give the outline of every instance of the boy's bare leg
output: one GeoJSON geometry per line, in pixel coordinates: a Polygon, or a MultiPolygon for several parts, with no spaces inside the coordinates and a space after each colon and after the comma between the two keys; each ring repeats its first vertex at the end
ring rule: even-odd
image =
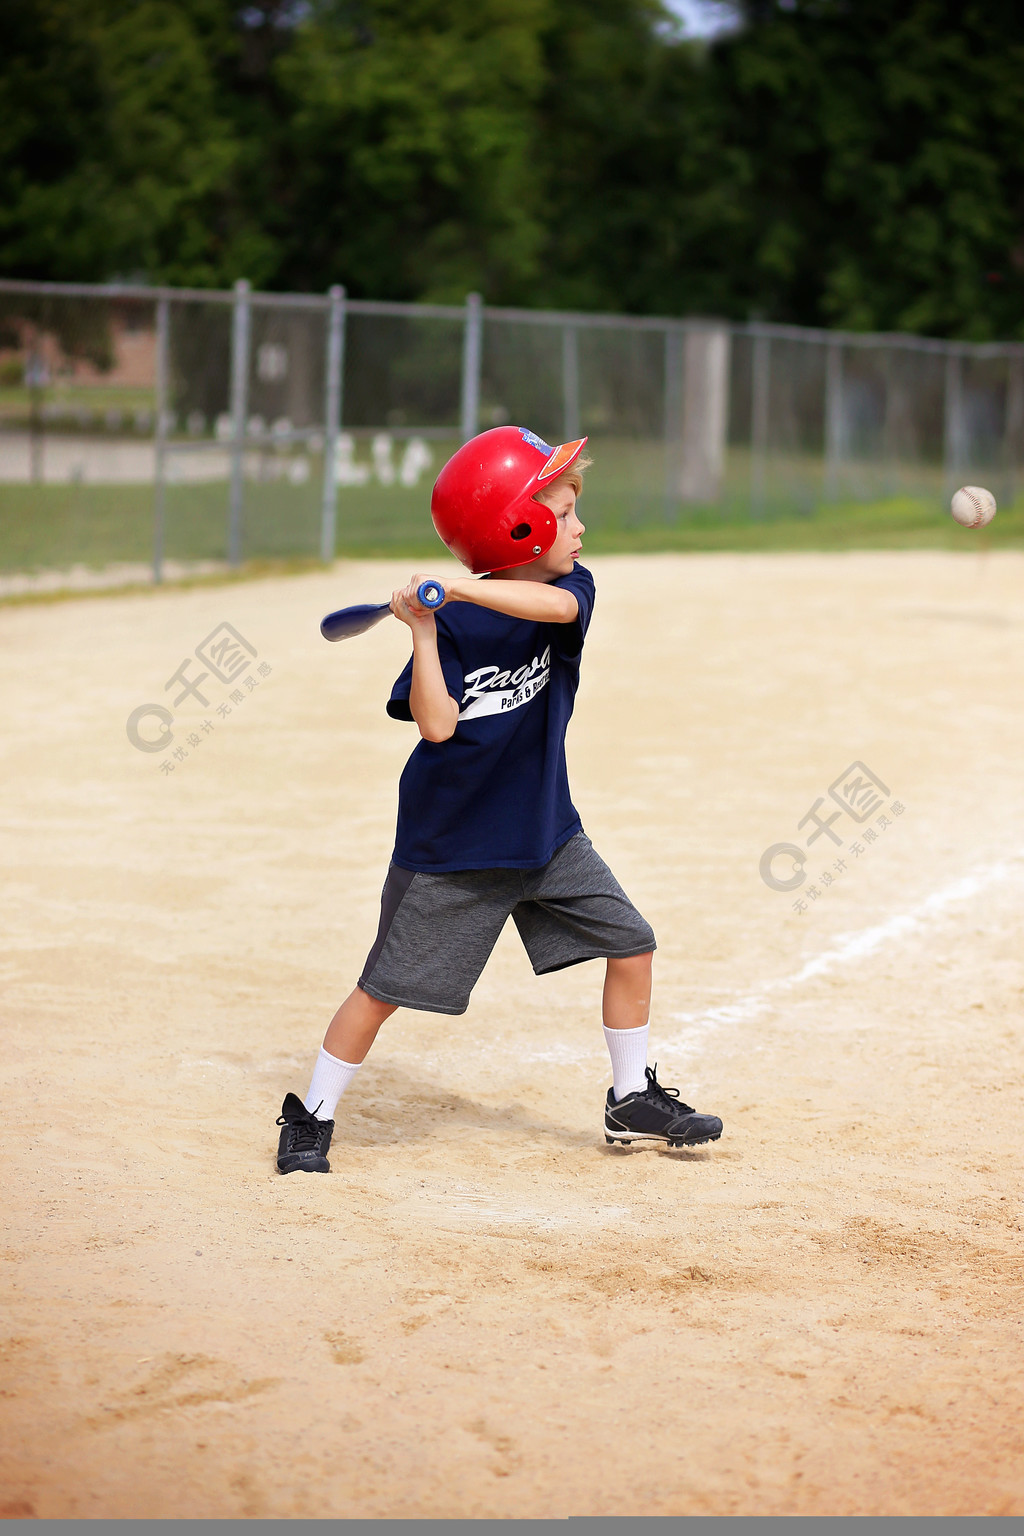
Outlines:
{"type": "Polygon", "coordinates": [[[613,1075],[613,1094],[616,1102],[630,1094],[641,1093],[646,1089],[648,1027],[652,982],[652,952],[635,956],[608,959],[603,994],[604,1035],[611,1060],[613,1075]]]}
{"type": "Polygon", "coordinates": [[[633,957],[608,960],[604,992],[604,1034],[612,1064],[613,1084],[606,1098],[604,1126],[606,1141],[632,1145],[635,1141],[663,1143],[673,1147],[700,1145],[718,1139],[723,1131],[720,1118],[698,1113],[682,1101],[676,1088],[666,1090],[657,1080],[656,1071],[647,1067],[648,1018],[651,993],[652,952],[633,957]]]}
{"type": "Polygon", "coordinates": [[[644,1027],[648,1022],[651,998],[653,952],[625,958],[608,958],[603,996],[603,1023],[608,1029],[635,1029],[644,1027]]]}
{"type": "Polygon", "coordinates": [[[362,1063],[384,1021],[396,1011],[396,1005],[384,1003],[372,997],[357,986],[340,1006],[327,1029],[322,1047],[333,1057],[354,1065],[362,1063]]]}

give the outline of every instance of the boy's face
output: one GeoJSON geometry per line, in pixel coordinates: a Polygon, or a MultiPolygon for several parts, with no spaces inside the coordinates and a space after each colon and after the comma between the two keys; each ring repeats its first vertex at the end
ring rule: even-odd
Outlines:
{"type": "Polygon", "coordinates": [[[564,484],[555,486],[534,498],[550,508],[556,519],[557,530],[554,542],[546,554],[515,571],[499,573],[505,575],[521,574],[535,580],[550,581],[570,573],[581,551],[581,541],[585,528],[576,512],[576,494],[571,485],[564,484]]]}

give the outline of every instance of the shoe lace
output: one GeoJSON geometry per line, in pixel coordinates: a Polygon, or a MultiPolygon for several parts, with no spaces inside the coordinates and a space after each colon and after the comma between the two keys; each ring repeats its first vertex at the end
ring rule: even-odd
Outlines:
{"type": "Polygon", "coordinates": [[[287,1147],[289,1151],[296,1152],[316,1150],[319,1144],[323,1129],[320,1123],[311,1112],[300,1119],[287,1119],[283,1116],[279,1116],[276,1123],[289,1128],[287,1147]]]}
{"type": "Polygon", "coordinates": [[[646,1067],[647,1086],[645,1090],[645,1097],[667,1108],[679,1113],[690,1114],[694,1113],[693,1107],[681,1101],[679,1088],[666,1087],[659,1083],[656,1076],[657,1064],[653,1067],[646,1067]]]}

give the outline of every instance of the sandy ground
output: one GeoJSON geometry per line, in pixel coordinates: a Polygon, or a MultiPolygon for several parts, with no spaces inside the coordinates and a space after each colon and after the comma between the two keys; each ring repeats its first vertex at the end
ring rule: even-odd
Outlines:
{"type": "Polygon", "coordinates": [[[388,594],[396,566],[367,563],[285,580],[0,610],[3,688],[4,1201],[0,1503],[14,1517],[1024,1514],[1020,1163],[1024,722],[1021,709],[1024,557],[932,555],[595,558],[599,597],[569,754],[583,824],[660,935],[652,1055],[690,1101],[725,1118],[721,1142],[689,1153],[606,1148],[599,1121],[608,1074],[598,1020],[599,965],[535,980],[509,926],[464,1018],[397,1013],[341,1110],[330,1177],[275,1175],[276,1115],[286,1089],[303,1092],[324,1025],[369,948],[393,827],[396,776],[414,738],[382,710],[407,648],[397,623],[333,647],[316,630],[326,608],[388,594]],[[164,683],[223,621],[251,646],[243,674],[178,709],[172,748],[151,754],[129,744],[125,720],[138,705],[175,699],[164,683]],[[758,877],[762,849],[812,833],[796,826],[819,797],[840,816],[809,850],[807,912],[758,877]],[[829,787],[858,760],[887,787],[874,840],[829,798],[829,787]]]}

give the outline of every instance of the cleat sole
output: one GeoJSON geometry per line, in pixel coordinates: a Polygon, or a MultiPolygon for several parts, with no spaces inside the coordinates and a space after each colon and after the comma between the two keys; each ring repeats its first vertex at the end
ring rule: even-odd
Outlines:
{"type": "Polygon", "coordinates": [[[721,1131],[705,1136],[686,1139],[675,1139],[649,1132],[626,1135],[611,1134],[606,1128],[605,1133],[606,1144],[617,1144],[629,1146],[634,1142],[662,1145],[674,1149],[704,1145],[719,1140],[721,1136],[721,1131]]]}

